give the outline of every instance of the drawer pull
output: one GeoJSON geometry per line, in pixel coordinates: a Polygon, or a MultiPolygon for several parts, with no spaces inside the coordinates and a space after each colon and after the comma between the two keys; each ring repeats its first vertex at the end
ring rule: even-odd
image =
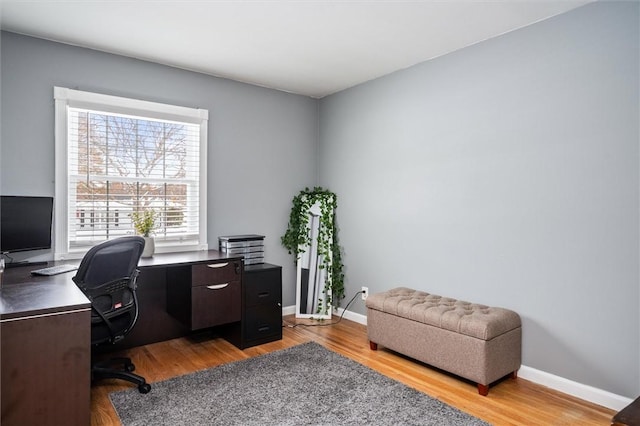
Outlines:
{"type": "Polygon", "coordinates": [[[258,294],[258,297],[261,298],[267,297],[271,294],[268,292],[262,292],[258,294]]]}
{"type": "Polygon", "coordinates": [[[222,268],[227,266],[229,264],[227,263],[216,263],[212,264],[208,264],[207,266],[210,268],[222,268]]]}
{"type": "Polygon", "coordinates": [[[261,326],[263,327],[259,327],[258,330],[260,332],[268,331],[271,328],[268,326],[261,326]]]}
{"type": "Polygon", "coordinates": [[[228,286],[230,284],[228,283],[223,283],[225,284],[209,285],[205,287],[211,290],[215,290],[222,289],[228,286]]]}

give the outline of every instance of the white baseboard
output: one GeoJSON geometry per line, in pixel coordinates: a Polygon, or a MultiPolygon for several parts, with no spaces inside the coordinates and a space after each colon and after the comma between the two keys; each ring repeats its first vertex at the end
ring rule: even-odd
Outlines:
{"type": "Polygon", "coordinates": [[[632,402],[632,399],[615,394],[604,390],[580,383],[533,368],[523,365],[518,372],[518,377],[522,378],[558,391],[617,411],[621,410],[632,402]]]}
{"type": "Polygon", "coordinates": [[[341,308],[337,308],[336,313],[338,317],[341,315],[346,319],[365,325],[367,325],[367,319],[366,315],[364,315],[350,311],[345,311],[345,310],[341,308]]]}
{"type": "MultiPolygon", "coordinates": [[[[584,400],[596,404],[618,411],[630,404],[634,400],[607,391],[583,384],[530,367],[522,365],[518,373],[518,377],[584,400]]],[[[338,317],[344,313],[343,318],[365,325],[367,324],[367,316],[361,314],[345,310],[338,307],[335,313],[338,317]]],[[[283,307],[283,315],[295,314],[295,306],[283,307]]]]}
{"type": "MultiPolygon", "coordinates": [[[[367,324],[367,317],[364,315],[356,313],[350,311],[346,311],[342,308],[337,308],[333,314],[332,321],[337,320],[333,317],[339,317],[344,313],[343,318],[365,325],[367,324]]],[[[295,314],[295,305],[290,306],[282,307],[282,314],[283,316],[287,315],[291,315],[295,314]]]]}
{"type": "Polygon", "coordinates": [[[287,315],[291,315],[295,314],[295,305],[291,305],[293,306],[287,306],[282,308],[282,314],[283,316],[287,315]]]}

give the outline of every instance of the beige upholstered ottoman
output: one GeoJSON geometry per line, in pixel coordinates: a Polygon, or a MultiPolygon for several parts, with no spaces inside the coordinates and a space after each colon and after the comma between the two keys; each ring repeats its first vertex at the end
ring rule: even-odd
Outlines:
{"type": "Polygon", "coordinates": [[[371,349],[376,350],[379,343],[387,348],[477,383],[479,394],[487,396],[490,383],[510,374],[514,379],[521,364],[521,320],[518,314],[510,310],[461,301],[402,287],[371,295],[366,299],[368,335],[371,349]]]}

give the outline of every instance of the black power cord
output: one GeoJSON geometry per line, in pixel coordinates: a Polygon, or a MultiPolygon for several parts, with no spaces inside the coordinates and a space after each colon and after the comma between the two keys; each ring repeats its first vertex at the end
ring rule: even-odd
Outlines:
{"type": "MultiPolygon", "coordinates": [[[[362,290],[357,292],[347,304],[343,310],[343,311],[339,318],[336,322],[327,323],[309,324],[298,323],[296,324],[286,324],[286,327],[293,328],[300,326],[309,327],[330,326],[338,324],[342,319],[349,306],[351,305],[358,295],[364,293],[362,290]]],[[[285,326],[283,324],[283,329],[285,326]]]]}

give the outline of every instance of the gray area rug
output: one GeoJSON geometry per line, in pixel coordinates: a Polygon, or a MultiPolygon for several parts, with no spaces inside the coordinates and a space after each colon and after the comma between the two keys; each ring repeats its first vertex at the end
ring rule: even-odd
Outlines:
{"type": "Polygon", "coordinates": [[[283,350],[201,371],[152,384],[152,391],[142,395],[135,389],[113,392],[109,396],[123,424],[128,426],[139,425],[488,425],[482,421],[396,381],[386,377],[369,368],[331,351],[314,342],[310,342],[283,350]]]}

